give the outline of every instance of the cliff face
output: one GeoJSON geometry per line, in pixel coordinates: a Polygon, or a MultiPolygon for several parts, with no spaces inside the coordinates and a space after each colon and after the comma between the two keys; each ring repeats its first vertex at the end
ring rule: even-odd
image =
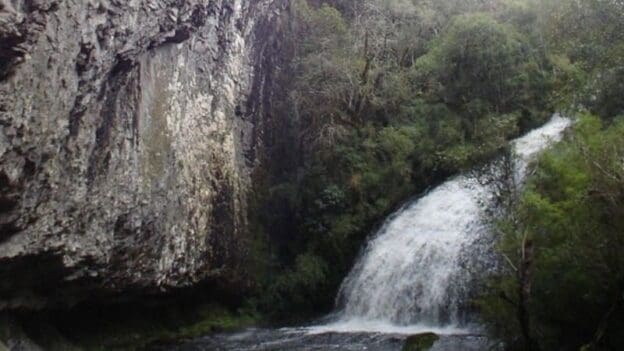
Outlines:
{"type": "Polygon", "coordinates": [[[155,291],[190,285],[204,279],[218,278],[235,270],[238,258],[243,254],[247,193],[250,186],[250,174],[255,166],[260,124],[256,112],[264,84],[258,71],[264,36],[279,10],[276,0],[0,0],[0,308],[34,306],[61,300],[77,291],[155,291]]]}

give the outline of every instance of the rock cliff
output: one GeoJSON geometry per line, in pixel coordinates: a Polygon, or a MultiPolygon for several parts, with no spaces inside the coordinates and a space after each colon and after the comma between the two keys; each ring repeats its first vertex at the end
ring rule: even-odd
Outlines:
{"type": "Polygon", "coordinates": [[[245,250],[246,200],[257,155],[261,125],[257,112],[264,91],[260,60],[265,36],[280,8],[276,0],[0,0],[0,308],[36,307],[102,291],[161,291],[231,274],[245,250]]]}

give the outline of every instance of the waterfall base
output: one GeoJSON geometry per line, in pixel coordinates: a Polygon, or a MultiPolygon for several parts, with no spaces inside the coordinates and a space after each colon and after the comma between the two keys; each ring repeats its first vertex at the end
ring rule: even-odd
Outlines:
{"type": "MultiPolygon", "coordinates": [[[[219,350],[228,351],[261,351],[278,350],[301,351],[325,350],[342,351],[402,351],[409,335],[398,333],[355,333],[331,332],[317,333],[314,328],[285,328],[276,330],[256,329],[250,329],[239,333],[229,334],[219,334],[205,337],[180,345],[157,345],[147,350],[154,351],[174,350],[179,351],[219,350]]],[[[477,335],[441,335],[428,351],[480,351],[490,349],[491,345],[485,337],[477,335]]]]}

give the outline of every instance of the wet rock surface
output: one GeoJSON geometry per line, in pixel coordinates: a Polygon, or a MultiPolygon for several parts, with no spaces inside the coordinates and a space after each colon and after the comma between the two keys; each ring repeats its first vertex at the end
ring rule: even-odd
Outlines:
{"type": "MultiPolygon", "coordinates": [[[[276,351],[280,350],[301,351],[333,350],[342,351],[359,351],[363,350],[376,351],[403,351],[408,336],[404,335],[368,333],[337,333],[309,334],[303,329],[281,329],[277,330],[259,329],[251,329],[243,332],[230,334],[221,334],[208,336],[179,345],[154,345],[148,350],[155,351],[205,351],[209,350],[230,351],[276,351]]],[[[429,350],[434,351],[484,351],[489,349],[488,340],[480,336],[459,335],[440,336],[429,350]]]]}
{"type": "Polygon", "coordinates": [[[413,335],[408,337],[405,341],[402,351],[423,351],[430,350],[434,343],[439,340],[439,336],[433,333],[425,333],[423,334],[413,335]]]}
{"type": "Polygon", "coordinates": [[[0,0],[0,308],[39,307],[92,295],[96,291],[114,292],[141,291],[158,292],[191,285],[205,279],[235,278],[246,224],[246,198],[250,183],[250,175],[257,162],[254,152],[258,125],[250,109],[257,57],[264,38],[258,37],[258,22],[266,29],[279,10],[276,0],[129,0],[66,0],[0,0]]]}

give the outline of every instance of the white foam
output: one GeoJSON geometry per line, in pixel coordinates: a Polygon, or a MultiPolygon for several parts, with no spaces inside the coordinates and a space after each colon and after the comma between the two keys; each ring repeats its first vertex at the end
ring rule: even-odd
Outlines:
{"type": "MultiPolygon", "coordinates": [[[[468,281],[466,279],[470,267],[465,267],[466,261],[461,259],[463,254],[473,255],[478,253],[470,252],[471,245],[487,231],[483,220],[485,207],[492,195],[491,189],[470,176],[459,176],[444,183],[423,197],[406,206],[390,218],[368,244],[366,250],[342,285],[339,297],[341,305],[336,322],[306,329],[308,333],[344,332],[361,332],[411,334],[430,332],[441,334],[460,334],[468,332],[456,326],[462,325],[461,308],[465,302],[468,281]]],[[[572,122],[556,114],[548,123],[513,142],[516,156],[516,178],[524,178],[528,164],[536,155],[554,142],[560,140],[563,132],[572,122]]]]}
{"type": "Polygon", "coordinates": [[[355,319],[346,321],[342,321],[329,324],[304,328],[307,334],[314,335],[330,333],[374,333],[385,334],[412,335],[426,333],[434,333],[440,335],[461,335],[471,333],[468,329],[451,326],[440,327],[416,324],[407,326],[401,326],[388,323],[381,321],[375,321],[355,319]]]}

